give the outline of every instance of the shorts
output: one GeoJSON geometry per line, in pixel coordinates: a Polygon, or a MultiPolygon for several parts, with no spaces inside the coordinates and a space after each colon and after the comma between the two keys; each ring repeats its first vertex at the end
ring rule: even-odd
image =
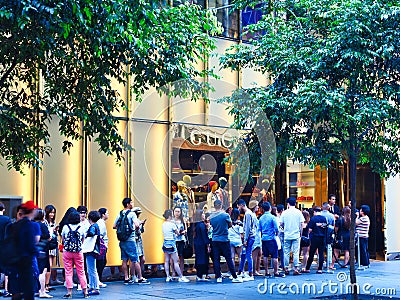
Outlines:
{"type": "Polygon", "coordinates": [[[277,243],[275,239],[271,240],[265,241],[262,241],[262,248],[263,256],[265,257],[269,257],[267,256],[271,255],[271,258],[278,258],[278,248],[277,243]]]}
{"type": "Polygon", "coordinates": [[[135,241],[120,241],[119,244],[121,251],[121,260],[125,261],[129,260],[134,263],[139,262],[139,260],[135,241]]]}
{"type": "Polygon", "coordinates": [[[163,252],[168,254],[172,254],[178,251],[177,250],[176,244],[174,240],[164,240],[163,247],[163,252]],[[171,249],[171,251],[167,250],[165,249],[171,249]]]}
{"type": "Polygon", "coordinates": [[[185,245],[185,241],[176,241],[176,245],[178,256],[181,256],[179,257],[183,256],[184,247],[185,245]]]}

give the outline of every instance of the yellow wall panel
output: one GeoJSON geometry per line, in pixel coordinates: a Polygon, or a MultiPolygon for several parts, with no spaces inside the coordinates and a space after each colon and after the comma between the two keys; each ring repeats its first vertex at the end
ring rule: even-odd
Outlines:
{"type": "Polygon", "coordinates": [[[76,207],[82,203],[82,141],[73,141],[74,145],[71,149],[69,154],[62,152],[62,144],[65,138],[58,133],[58,119],[54,116],[53,122],[49,124],[50,142],[52,149],[51,155],[44,157],[43,171],[41,173],[41,197],[39,205],[44,208],[46,205],[51,204],[55,206],[57,210],[56,221],[60,222],[66,210],[70,207],[76,207]]]}
{"type": "MultiPolygon", "coordinates": [[[[109,219],[106,223],[109,240],[109,247],[107,255],[108,265],[118,265],[121,263],[120,256],[120,251],[115,231],[111,228],[122,207],[122,201],[127,195],[127,184],[125,162],[120,165],[116,163],[115,158],[98,151],[98,145],[93,142],[89,144],[88,156],[88,211],[97,210],[102,207],[109,209],[109,219]]],[[[123,134],[126,129],[126,122],[121,122],[118,126],[119,132],[123,134]]]]}
{"type": "Polygon", "coordinates": [[[146,262],[151,264],[158,263],[163,263],[164,259],[163,253],[161,249],[163,240],[161,228],[163,220],[162,215],[168,207],[169,199],[169,182],[168,175],[169,171],[168,152],[169,154],[168,126],[163,124],[148,124],[137,122],[132,123],[133,145],[135,149],[132,153],[132,171],[133,189],[132,193],[135,206],[141,207],[142,211],[141,219],[147,219],[146,227],[143,236],[143,241],[146,259],[146,262]]]}

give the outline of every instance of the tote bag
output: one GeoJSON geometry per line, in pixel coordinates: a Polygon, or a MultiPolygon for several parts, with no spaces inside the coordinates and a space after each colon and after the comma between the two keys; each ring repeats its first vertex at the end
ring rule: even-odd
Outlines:
{"type": "Polygon", "coordinates": [[[85,253],[89,253],[94,252],[96,246],[97,236],[97,235],[90,237],[86,237],[83,242],[82,247],[82,252],[85,253]]]}

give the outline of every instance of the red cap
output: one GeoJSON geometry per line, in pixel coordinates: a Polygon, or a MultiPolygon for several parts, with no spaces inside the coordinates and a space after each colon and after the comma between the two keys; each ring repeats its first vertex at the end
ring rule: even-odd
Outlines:
{"type": "Polygon", "coordinates": [[[32,210],[38,208],[38,206],[34,204],[34,201],[32,200],[30,200],[26,202],[21,205],[21,209],[22,208],[26,210],[32,210]]]}

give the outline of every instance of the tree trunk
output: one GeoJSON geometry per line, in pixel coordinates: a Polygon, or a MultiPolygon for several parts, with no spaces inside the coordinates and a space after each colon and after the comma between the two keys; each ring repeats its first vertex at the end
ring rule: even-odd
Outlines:
{"type": "Polygon", "coordinates": [[[356,147],[351,147],[351,151],[349,154],[349,183],[350,189],[351,211],[351,216],[350,239],[350,281],[353,287],[352,292],[356,299],[358,291],[356,287],[356,282],[355,261],[355,253],[356,249],[355,244],[355,230],[356,222],[355,224],[356,217],[355,213],[356,209],[356,180],[357,154],[356,147]]]}

